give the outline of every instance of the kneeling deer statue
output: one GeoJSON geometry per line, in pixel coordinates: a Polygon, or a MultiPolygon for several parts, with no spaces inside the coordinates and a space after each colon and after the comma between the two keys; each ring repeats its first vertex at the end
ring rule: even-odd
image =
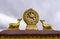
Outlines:
{"type": "Polygon", "coordinates": [[[43,30],[51,30],[52,28],[50,24],[45,24],[44,21],[46,20],[40,20],[41,24],[42,22],[43,30]]]}
{"type": "Polygon", "coordinates": [[[19,18],[17,23],[10,23],[9,25],[9,29],[13,29],[14,30],[19,29],[20,22],[22,19],[21,17],[20,20],[19,18]]]}

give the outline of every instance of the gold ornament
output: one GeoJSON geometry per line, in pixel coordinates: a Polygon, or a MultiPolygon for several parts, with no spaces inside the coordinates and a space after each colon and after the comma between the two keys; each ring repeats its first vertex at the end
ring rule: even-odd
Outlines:
{"type": "Polygon", "coordinates": [[[22,19],[21,17],[19,20],[18,18],[18,23],[10,23],[9,26],[9,30],[18,30],[19,28],[20,22],[22,19]]]}
{"type": "Polygon", "coordinates": [[[35,25],[37,24],[39,20],[39,16],[38,13],[34,10],[30,8],[31,9],[26,10],[23,15],[23,18],[27,25],[26,28],[26,30],[38,30],[37,26],[35,25]]]}
{"type": "Polygon", "coordinates": [[[43,30],[52,30],[52,28],[50,24],[45,24],[44,21],[46,20],[40,20],[41,24],[42,22],[43,30]]]}

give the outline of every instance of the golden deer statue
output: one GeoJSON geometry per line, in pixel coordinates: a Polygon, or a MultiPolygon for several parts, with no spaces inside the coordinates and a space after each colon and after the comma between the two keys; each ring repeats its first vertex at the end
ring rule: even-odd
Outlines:
{"type": "Polygon", "coordinates": [[[52,30],[52,28],[50,24],[45,24],[44,21],[46,20],[40,20],[41,24],[42,22],[43,30],[52,30]]]}
{"type": "Polygon", "coordinates": [[[10,31],[11,29],[15,30],[19,29],[20,21],[23,19],[22,18],[18,19],[18,22],[16,23],[10,23],[9,26],[10,31]]]}

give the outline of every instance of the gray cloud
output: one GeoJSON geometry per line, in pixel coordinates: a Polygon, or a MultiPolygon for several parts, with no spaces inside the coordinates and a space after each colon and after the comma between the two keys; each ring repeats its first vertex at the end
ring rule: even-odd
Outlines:
{"type": "MultiPolygon", "coordinates": [[[[60,20],[59,20],[60,18],[59,17],[60,17],[60,0],[0,0],[0,13],[3,14],[2,16],[4,15],[4,16],[8,16],[10,20],[13,21],[14,19],[21,18],[22,17],[23,18],[23,14],[25,10],[31,8],[35,9],[35,11],[37,11],[40,17],[40,19],[44,19],[45,20],[45,23],[48,23],[51,24],[54,30],[60,30],[60,26],[59,25],[60,25],[60,20]],[[11,19],[12,17],[13,19],[11,19]]],[[[7,18],[4,19],[5,20],[5,22],[0,21],[0,25],[1,26],[0,29],[6,29],[9,23],[10,23],[10,21],[7,21],[7,18]],[[2,26],[4,26],[2,27],[2,26]],[[1,22],[2,22],[2,23],[1,22]],[[6,23],[5,22],[6,22],[6,23]],[[5,23],[5,24],[4,24],[5,23]]],[[[37,25],[40,31],[42,29],[41,23],[39,21],[37,25]]],[[[19,29],[25,29],[24,26],[19,29]]],[[[1,20],[5,17],[2,18],[0,17],[1,20]]],[[[24,21],[23,22],[24,22],[24,21]]]]}

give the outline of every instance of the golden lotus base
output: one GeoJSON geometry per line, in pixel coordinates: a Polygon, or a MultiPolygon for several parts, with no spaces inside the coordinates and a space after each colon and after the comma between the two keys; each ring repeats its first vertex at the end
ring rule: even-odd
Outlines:
{"type": "Polygon", "coordinates": [[[26,30],[38,30],[38,29],[36,25],[27,25],[26,30]]]}
{"type": "Polygon", "coordinates": [[[35,30],[5,30],[1,32],[0,33],[0,39],[60,39],[60,31],[48,30],[39,30],[41,31],[35,30]]]}

